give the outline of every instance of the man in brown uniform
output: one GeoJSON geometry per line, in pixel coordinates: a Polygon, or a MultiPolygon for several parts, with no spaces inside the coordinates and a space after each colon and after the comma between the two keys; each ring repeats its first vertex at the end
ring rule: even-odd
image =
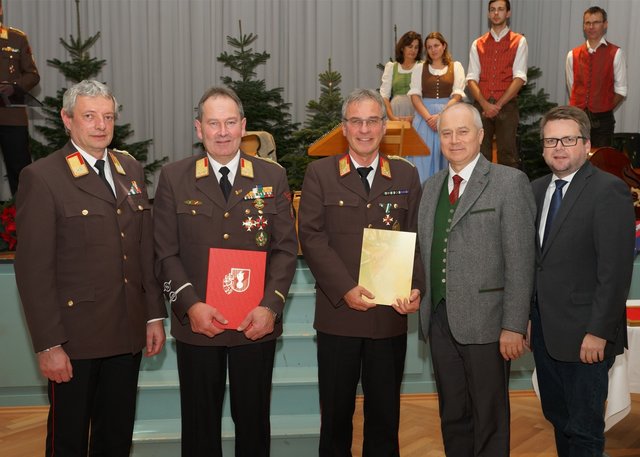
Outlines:
{"type": "Polygon", "coordinates": [[[129,456],[134,422],[138,375],[142,348],[146,346],[146,356],[159,354],[165,339],[162,322],[166,311],[160,287],[154,276],[151,210],[146,193],[143,169],[137,161],[126,153],[106,149],[113,136],[117,102],[109,89],[101,82],[86,80],[71,87],[64,95],[61,115],[71,140],[61,149],[23,169],[17,201],[17,228],[19,240],[15,266],[17,284],[41,372],[47,379],[50,404],[46,446],[46,456],[86,456],[88,447],[91,455],[129,456]]]}
{"type": "MultiPolygon", "coordinates": [[[[15,96],[22,92],[27,92],[38,84],[40,77],[33,58],[27,35],[18,29],[8,27],[3,24],[3,8],[0,0],[0,96],[6,101],[0,104],[0,145],[3,155],[11,192],[14,196],[18,186],[18,178],[21,170],[31,162],[29,150],[28,121],[26,107],[16,107],[10,108],[4,107],[7,99],[13,100],[15,96]]],[[[19,104],[19,100],[14,100],[19,104]]]]}
{"type": "Polygon", "coordinates": [[[241,101],[231,89],[214,87],[205,92],[199,103],[195,128],[207,152],[165,166],[161,173],[154,206],[155,223],[156,269],[172,306],[172,335],[177,339],[177,358],[180,381],[182,422],[182,456],[187,457],[203,457],[222,456],[221,435],[222,409],[228,364],[232,415],[235,425],[235,457],[268,457],[270,449],[270,399],[272,372],[277,338],[283,332],[281,319],[286,297],[296,269],[297,246],[289,188],[285,170],[275,162],[241,153],[239,148],[246,124],[241,101]],[[263,298],[236,329],[222,329],[227,320],[214,303],[205,303],[210,247],[267,252],[263,298]]]}
{"type": "Polygon", "coordinates": [[[383,100],[378,93],[370,90],[355,90],[345,101],[342,109],[344,134],[349,144],[347,153],[319,160],[309,165],[305,177],[299,216],[299,234],[305,258],[316,280],[316,307],[314,325],[317,332],[319,382],[321,417],[320,456],[351,456],[352,426],[356,389],[361,376],[365,400],[365,416],[363,456],[399,456],[398,440],[400,393],[407,342],[407,314],[418,310],[424,275],[419,255],[415,257],[411,295],[395,306],[379,306],[366,302],[363,298],[373,299],[371,292],[358,284],[363,232],[364,227],[389,230],[416,231],[421,188],[418,174],[412,163],[397,157],[389,157],[379,153],[379,146],[386,129],[386,112],[383,100]]]}

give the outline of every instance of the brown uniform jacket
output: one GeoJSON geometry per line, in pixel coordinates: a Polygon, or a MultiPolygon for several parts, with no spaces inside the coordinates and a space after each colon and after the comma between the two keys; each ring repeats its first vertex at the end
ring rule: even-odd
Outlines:
{"type": "MultiPolygon", "coordinates": [[[[172,305],[172,335],[181,342],[203,346],[233,346],[252,343],[241,331],[227,330],[212,338],[192,332],[187,313],[188,309],[197,302],[205,302],[207,280],[209,249],[213,247],[267,252],[264,296],[259,306],[266,306],[281,315],[286,297],[296,269],[297,243],[291,206],[291,199],[285,170],[275,163],[241,153],[239,168],[236,173],[229,200],[225,201],[217,179],[204,154],[184,159],[163,167],[154,201],[156,272],[172,305]],[[248,196],[257,186],[272,187],[272,196],[263,198],[264,208],[258,210],[255,200],[248,196]],[[248,219],[254,220],[260,216],[267,220],[262,231],[245,223],[248,219]],[[256,237],[261,231],[268,237],[265,246],[260,246],[256,237]]],[[[272,333],[262,338],[259,342],[275,339],[282,333],[282,323],[278,322],[272,333]]]]}
{"type": "MultiPolygon", "coordinates": [[[[358,280],[363,231],[365,227],[391,230],[416,231],[421,189],[418,173],[412,164],[404,160],[393,160],[381,155],[369,196],[367,195],[359,175],[346,154],[324,158],[309,165],[305,176],[299,212],[299,233],[303,254],[317,282],[316,305],[314,327],[319,331],[333,335],[376,338],[385,338],[399,335],[407,331],[407,318],[388,306],[379,306],[364,312],[353,310],[346,305],[342,297],[356,285],[358,280]]],[[[424,292],[424,272],[421,260],[416,249],[412,287],[424,292]]]]}
{"type": "Polygon", "coordinates": [[[116,152],[110,153],[110,163],[117,194],[116,202],[106,186],[88,164],[78,170],[83,176],[74,177],[66,157],[76,151],[69,142],[63,149],[33,163],[22,171],[17,201],[17,231],[19,238],[15,263],[16,279],[35,352],[61,344],[71,359],[97,358],[140,351],[146,344],[146,322],[151,319],[167,316],[159,285],[153,274],[152,219],[141,165],[132,157],[116,152]]]}
{"type": "MultiPolygon", "coordinates": [[[[28,41],[27,35],[23,32],[17,29],[0,25],[0,83],[16,85],[23,91],[29,91],[38,84],[40,78],[28,41]]],[[[27,113],[25,107],[21,108],[0,108],[0,125],[27,125],[27,113]]]]}

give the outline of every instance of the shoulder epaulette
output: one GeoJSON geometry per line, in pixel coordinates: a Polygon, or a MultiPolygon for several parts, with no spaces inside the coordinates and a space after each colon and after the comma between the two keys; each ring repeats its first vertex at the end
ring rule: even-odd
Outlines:
{"type": "Polygon", "coordinates": [[[278,166],[282,168],[284,168],[282,165],[275,161],[269,158],[257,156],[258,155],[252,157],[260,160],[268,162],[278,166]]]}
{"type": "Polygon", "coordinates": [[[399,160],[403,161],[407,163],[413,167],[416,165],[404,157],[396,155],[390,155],[386,158],[393,160],[399,160]]]}
{"type": "Polygon", "coordinates": [[[132,158],[135,160],[137,160],[136,158],[127,151],[124,150],[112,149],[112,151],[119,153],[132,158]]]}
{"type": "Polygon", "coordinates": [[[23,36],[26,36],[26,33],[23,31],[19,29],[13,27],[9,27],[9,28],[11,31],[23,36]]]}

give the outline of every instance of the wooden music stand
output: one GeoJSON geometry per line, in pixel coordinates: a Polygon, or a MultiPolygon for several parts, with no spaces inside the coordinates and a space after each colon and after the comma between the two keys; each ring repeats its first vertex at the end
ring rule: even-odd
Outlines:
{"type": "MultiPolygon", "coordinates": [[[[386,133],[381,142],[380,151],[388,155],[413,156],[429,155],[430,151],[419,135],[409,122],[405,121],[387,121],[387,128],[386,133]]],[[[308,149],[308,155],[313,156],[328,156],[346,153],[348,147],[348,143],[342,132],[342,124],[340,124],[322,137],[314,142],[308,149]]]]}

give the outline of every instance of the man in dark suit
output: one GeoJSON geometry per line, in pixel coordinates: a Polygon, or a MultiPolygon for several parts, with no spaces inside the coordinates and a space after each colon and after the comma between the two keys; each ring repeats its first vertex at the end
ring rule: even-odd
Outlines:
{"type": "Polygon", "coordinates": [[[244,155],[239,148],[246,124],[241,101],[231,89],[214,87],[204,93],[199,103],[195,129],[207,152],[165,166],[161,174],[154,204],[156,260],[156,271],[172,306],[172,334],[176,338],[182,414],[182,456],[187,457],[209,457],[222,455],[221,429],[222,409],[228,364],[232,415],[235,425],[235,456],[240,457],[268,456],[270,451],[270,400],[272,372],[277,338],[282,332],[282,315],[286,297],[296,269],[297,247],[290,193],[285,170],[272,160],[244,155]],[[205,303],[210,247],[266,252],[267,256],[263,298],[236,329],[221,329],[227,320],[214,303],[205,303]]]}
{"type": "Polygon", "coordinates": [[[62,120],[72,140],[63,148],[23,169],[17,201],[17,229],[19,237],[15,266],[17,284],[41,373],[47,378],[50,403],[46,447],[46,456],[86,456],[88,449],[91,455],[128,456],[132,438],[141,348],[146,347],[146,356],[158,355],[165,341],[162,319],[167,316],[160,288],[154,276],[151,210],[147,197],[142,166],[127,153],[106,149],[112,138],[117,109],[116,99],[105,85],[93,80],[85,80],[69,88],[63,97],[62,120]]]}
{"type": "Polygon", "coordinates": [[[429,338],[440,407],[441,426],[446,456],[451,457],[504,457],[509,455],[509,400],[508,393],[510,362],[523,354],[533,283],[534,257],[534,224],[535,206],[529,181],[524,173],[510,167],[490,163],[480,152],[484,132],[480,115],[477,109],[467,103],[457,103],[440,113],[438,128],[443,153],[450,166],[425,182],[418,220],[420,247],[426,272],[426,279],[430,284],[420,306],[421,327],[423,334],[429,338]]]}
{"type": "Polygon", "coordinates": [[[553,173],[532,182],[537,205],[536,298],[532,312],[532,332],[531,337],[544,415],[554,426],[558,456],[601,456],[604,450],[604,408],[608,390],[608,371],[617,355],[622,353],[627,343],[625,304],[629,290],[633,265],[634,237],[634,211],[629,188],[617,177],[593,167],[587,159],[590,148],[590,124],[586,113],[576,107],[562,106],[551,109],[541,120],[541,129],[544,159],[553,173]]]}
{"type": "Polygon", "coordinates": [[[417,310],[424,279],[419,255],[415,259],[411,294],[392,306],[381,306],[365,301],[375,297],[358,283],[364,227],[388,230],[416,231],[417,211],[421,192],[418,174],[412,163],[397,157],[389,157],[379,153],[379,146],[386,129],[386,112],[383,100],[378,93],[368,90],[355,90],[345,101],[342,108],[343,132],[349,145],[347,153],[319,160],[309,165],[305,176],[299,212],[299,235],[304,256],[316,280],[316,305],[314,326],[317,331],[318,361],[321,415],[320,456],[351,456],[352,422],[357,384],[361,376],[365,399],[364,456],[399,456],[398,439],[400,394],[407,340],[407,314],[417,310]]]}
{"type": "MultiPolygon", "coordinates": [[[[3,22],[3,10],[2,1],[0,0],[0,95],[6,100],[22,103],[14,98],[18,93],[27,92],[37,85],[40,78],[26,34],[20,30],[5,26],[3,22]]],[[[11,192],[14,196],[18,186],[18,180],[20,172],[23,168],[31,163],[31,157],[29,151],[29,140],[27,111],[25,107],[6,107],[0,101],[0,144],[5,164],[11,192]]]]}

